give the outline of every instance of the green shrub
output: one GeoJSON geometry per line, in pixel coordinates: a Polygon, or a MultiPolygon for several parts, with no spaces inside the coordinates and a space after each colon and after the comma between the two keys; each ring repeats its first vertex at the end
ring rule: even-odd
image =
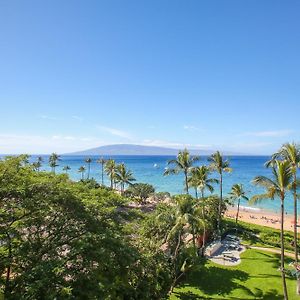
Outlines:
{"type": "MultiPolygon", "coordinates": [[[[225,219],[223,222],[223,230],[224,234],[228,232],[234,232],[238,231],[239,236],[247,243],[251,245],[260,246],[265,246],[280,247],[280,230],[254,224],[247,223],[239,221],[237,228],[235,222],[229,219],[225,219]]],[[[292,246],[293,238],[293,233],[285,230],[284,235],[284,243],[287,250],[293,251],[294,247],[292,246]]],[[[297,236],[300,237],[300,235],[297,236]]]]}

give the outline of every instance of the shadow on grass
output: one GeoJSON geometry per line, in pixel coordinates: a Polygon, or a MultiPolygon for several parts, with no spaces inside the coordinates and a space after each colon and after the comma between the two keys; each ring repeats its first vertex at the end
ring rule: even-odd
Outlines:
{"type": "MultiPolygon", "coordinates": [[[[213,295],[215,294],[222,295],[230,293],[233,290],[239,288],[244,288],[235,281],[239,280],[241,281],[245,281],[250,277],[246,272],[238,270],[226,269],[220,268],[215,266],[211,266],[207,268],[199,266],[195,270],[190,273],[187,279],[187,283],[182,283],[177,287],[194,287],[201,290],[204,294],[209,295],[213,295]]],[[[179,299],[184,299],[183,297],[179,299]]]]}
{"type": "MultiPolygon", "coordinates": [[[[241,270],[226,268],[210,265],[206,265],[207,262],[203,262],[203,264],[198,266],[192,271],[188,275],[186,279],[181,283],[177,287],[174,291],[174,295],[179,299],[185,300],[208,299],[256,299],[277,300],[282,299],[282,295],[279,295],[277,290],[273,289],[266,289],[262,290],[257,288],[248,289],[245,285],[241,284],[246,281],[251,277],[263,278],[276,277],[280,277],[280,273],[278,271],[278,275],[272,274],[249,275],[248,273],[241,270]],[[238,289],[242,297],[239,298],[228,295],[235,290],[238,294],[238,289]]],[[[278,267],[278,259],[275,254],[260,253],[263,257],[258,260],[268,261],[274,267],[278,267]]],[[[253,260],[257,260],[259,258],[253,256],[253,260]]],[[[251,257],[246,259],[252,259],[251,257]]]]}
{"type": "Polygon", "coordinates": [[[272,300],[282,300],[282,295],[279,295],[277,291],[272,289],[271,289],[264,293],[259,289],[255,289],[255,291],[254,292],[248,291],[249,298],[247,297],[241,298],[233,297],[227,296],[229,297],[224,297],[208,296],[202,295],[200,296],[191,292],[174,292],[174,294],[178,299],[185,300],[189,300],[210,299],[222,299],[235,300],[242,299],[247,300],[251,299],[272,300]]]}

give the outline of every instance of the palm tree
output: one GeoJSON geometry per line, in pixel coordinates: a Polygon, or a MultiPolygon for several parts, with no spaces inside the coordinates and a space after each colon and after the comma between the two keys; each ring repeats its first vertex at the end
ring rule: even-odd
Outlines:
{"type": "Polygon", "coordinates": [[[106,160],[102,157],[96,161],[98,162],[96,163],[100,163],[101,165],[101,181],[103,187],[104,185],[104,166],[106,162],[106,160]]]}
{"type": "Polygon", "coordinates": [[[32,165],[35,171],[39,172],[40,166],[41,166],[39,162],[33,162],[32,165]]]}
{"type": "Polygon", "coordinates": [[[210,163],[210,169],[219,173],[220,194],[219,205],[219,212],[217,224],[218,232],[220,238],[221,234],[221,230],[220,226],[221,218],[221,207],[223,200],[223,172],[231,172],[232,170],[229,166],[229,162],[228,160],[224,160],[222,156],[219,151],[217,151],[208,158],[208,160],[210,163]]]}
{"type": "Polygon", "coordinates": [[[115,179],[116,168],[116,164],[115,160],[111,159],[110,159],[106,161],[105,166],[105,170],[110,179],[110,186],[112,190],[114,185],[115,179]]]}
{"type": "Polygon", "coordinates": [[[196,190],[196,198],[198,198],[197,195],[197,191],[199,188],[201,195],[202,200],[204,197],[204,190],[208,190],[212,193],[214,190],[213,183],[218,183],[219,181],[218,180],[213,178],[209,178],[210,171],[208,167],[206,166],[198,166],[200,167],[195,167],[191,169],[190,176],[188,177],[188,181],[189,185],[194,187],[196,190]]]}
{"type": "Polygon", "coordinates": [[[50,166],[53,173],[55,173],[55,168],[59,165],[56,163],[60,160],[60,156],[58,154],[54,153],[52,153],[49,158],[49,166],[50,166]]]}
{"type": "Polygon", "coordinates": [[[276,159],[282,159],[287,161],[290,163],[293,174],[293,179],[292,186],[294,202],[294,247],[295,259],[296,263],[298,261],[297,238],[297,169],[299,168],[300,164],[300,146],[294,143],[287,143],[283,145],[282,146],[279,151],[274,154],[273,155],[271,160],[266,163],[267,168],[268,167],[272,165],[276,159]]]}
{"type": "Polygon", "coordinates": [[[243,199],[247,201],[249,200],[247,196],[246,198],[246,194],[243,188],[243,185],[241,184],[234,184],[231,189],[231,191],[229,194],[231,200],[239,202],[237,204],[237,210],[235,223],[237,224],[238,220],[240,204],[240,200],[243,199]]]}
{"type": "Polygon", "coordinates": [[[256,185],[263,187],[266,191],[265,194],[253,196],[250,201],[254,203],[264,199],[273,199],[278,196],[281,202],[281,230],[280,234],[281,244],[281,271],[282,281],[283,285],[284,299],[288,299],[287,289],[286,285],[284,265],[284,203],[286,192],[290,186],[293,180],[293,169],[288,161],[284,161],[274,160],[272,168],[273,176],[273,180],[267,177],[263,176],[256,176],[252,182],[256,185]]]}
{"type": "Polygon", "coordinates": [[[184,174],[185,180],[185,189],[187,194],[189,193],[188,174],[194,163],[200,159],[199,156],[190,156],[189,150],[185,149],[183,151],[179,151],[179,152],[176,159],[173,159],[168,161],[168,165],[173,165],[173,167],[171,168],[166,169],[164,173],[164,176],[172,174],[177,174],[181,172],[185,173],[184,174]]]}
{"type": "Polygon", "coordinates": [[[43,162],[43,158],[40,156],[38,156],[36,163],[37,171],[39,172],[43,162]]]}
{"type": "MultiPolygon", "coordinates": [[[[192,197],[188,195],[182,195],[175,197],[176,204],[175,217],[175,224],[171,229],[167,237],[167,241],[170,241],[174,236],[177,241],[173,256],[172,257],[174,268],[174,274],[176,275],[176,263],[181,246],[183,242],[183,235],[186,230],[192,234],[193,238],[193,246],[196,254],[196,248],[195,239],[196,229],[202,222],[201,218],[200,218],[198,213],[195,208],[192,197]]],[[[171,292],[175,285],[177,280],[176,276],[171,287],[171,292]]]]}
{"type": "Polygon", "coordinates": [[[192,167],[190,171],[190,175],[188,177],[188,183],[189,187],[193,187],[195,191],[195,196],[197,200],[198,198],[198,168],[200,167],[192,167]]]}
{"type": "Polygon", "coordinates": [[[88,164],[88,168],[87,179],[89,179],[90,175],[90,167],[92,160],[91,158],[88,158],[84,161],[88,164]]]}
{"type": "Polygon", "coordinates": [[[182,238],[183,230],[188,228],[191,233],[192,233],[193,237],[193,244],[195,249],[195,226],[197,222],[201,222],[199,216],[195,212],[195,206],[192,200],[191,196],[180,195],[180,196],[175,197],[176,207],[176,214],[175,212],[176,220],[175,224],[170,231],[167,240],[174,236],[174,234],[179,233],[177,243],[178,243],[173,256],[174,260],[176,259],[178,252],[181,241],[182,243],[182,238]]]}
{"type": "Polygon", "coordinates": [[[34,168],[37,172],[39,172],[42,165],[43,159],[41,156],[39,156],[36,161],[37,162],[33,162],[32,164],[34,168]]]}
{"type": "Polygon", "coordinates": [[[119,165],[118,165],[116,169],[115,177],[116,181],[120,183],[121,187],[121,193],[123,194],[125,186],[125,184],[131,185],[133,181],[137,180],[133,177],[133,173],[129,170],[127,170],[125,164],[123,163],[119,165]]]}
{"type": "Polygon", "coordinates": [[[204,250],[205,244],[205,238],[206,232],[205,219],[204,194],[205,190],[208,190],[211,194],[214,190],[213,183],[218,183],[218,180],[213,178],[209,178],[210,171],[208,167],[206,166],[201,166],[199,167],[195,167],[191,169],[191,174],[189,178],[188,177],[189,184],[190,184],[195,187],[196,191],[196,198],[198,198],[197,195],[197,189],[199,188],[201,195],[201,211],[203,222],[203,227],[202,246],[202,250],[204,250]]]}
{"type": "Polygon", "coordinates": [[[84,174],[86,170],[87,169],[83,166],[80,166],[78,170],[79,173],[81,173],[81,180],[85,179],[84,178],[84,174]]]}
{"type": "Polygon", "coordinates": [[[63,167],[63,172],[64,170],[67,174],[70,169],[71,171],[71,167],[67,165],[63,167]]]}

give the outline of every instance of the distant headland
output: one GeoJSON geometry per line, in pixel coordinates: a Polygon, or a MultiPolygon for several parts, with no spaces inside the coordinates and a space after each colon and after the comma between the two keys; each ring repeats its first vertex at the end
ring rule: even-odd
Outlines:
{"type": "MultiPolygon", "coordinates": [[[[65,155],[169,155],[173,156],[178,154],[178,149],[162,147],[154,146],[150,146],[130,144],[116,144],[112,145],[107,145],[89,149],[70,153],[66,153],[65,155]]],[[[189,152],[193,155],[210,155],[216,150],[192,149],[189,148],[189,152]]],[[[245,154],[230,152],[223,152],[224,155],[245,155],[245,154]]]]}

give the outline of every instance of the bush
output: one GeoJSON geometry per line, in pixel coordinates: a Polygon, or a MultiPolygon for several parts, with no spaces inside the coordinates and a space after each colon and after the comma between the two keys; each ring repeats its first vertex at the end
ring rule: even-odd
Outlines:
{"type": "Polygon", "coordinates": [[[144,183],[134,183],[136,184],[132,184],[127,190],[126,189],[125,196],[130,197],[132,197],[136,199],[140,202],[143,203],[155,192],[155,188],[152,185],[144,183]]]}
{"type": "Polygon", "coordinates": [[[100,184],[93,178],[89,179],[84,179],[79,181],[81,182],[89,188],[100,188],[100,184]]]}
{"type": "Polygon", "coordinates": [[[168,192],[156,192],[154,196],[157,201],[164,201],[166,199],[171,197],[171,194],[168,192]]]}

